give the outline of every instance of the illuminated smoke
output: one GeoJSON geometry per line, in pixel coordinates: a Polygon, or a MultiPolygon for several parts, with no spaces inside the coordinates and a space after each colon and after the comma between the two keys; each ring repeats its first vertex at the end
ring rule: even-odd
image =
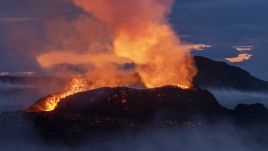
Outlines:
{"type": "MultiPolygon", "coordinates": [[[[87,84],[86,90],[107,86],[111,87],[135,85],[142,83],[146,88],[158,87],[166,85],[176,85],[182,88],[188,88],[192,87],[192,80],[196,73],[195,65],[190,53],[193,45],[182,42],[169,23],[167,17],[171,11],[173,0],[78,0],[73,0],[74,5],[78,6],[84,10],[84,14],[79,16],[75,21],[68,21],[61,19],[47,23],[48,35],[52,42],[51,46],[48,46],[49,50],[37,57],[37,60],[42,67],[49,68],[63,64],[80,65],[85,65],[89,66],[87,72],[80,75],[79,79],[83,77],[87,84]],[[131,68],[125,69],[123,66],[127,64],[132,64],[131,68]]],[[[67,91],[63,91],[57,98],[75,93],[77,91],[69,91],[67,86],[67,91]]],[[[58,99],[52,102],[58,103],[58,99]]]]}

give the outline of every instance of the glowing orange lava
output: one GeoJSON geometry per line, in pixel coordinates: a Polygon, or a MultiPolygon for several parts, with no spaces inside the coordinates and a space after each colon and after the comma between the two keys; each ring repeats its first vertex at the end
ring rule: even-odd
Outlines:
{"type": "Polygon", "coordinates": [[[83,78],[79,77],[73,79],[72,80],[69,84],[64,91],[58,93],[53,95],[46,98],[45,97],[44,103],[46,103],[42,105],[42,109],[39,110],[46,111],[53,111],[56,107],[57,105],[60,101],[62,99],[77,93],[85,91],[88,89],[86,83],[83,78]]]}
{"type": "Polygon", "coordinates": [[[193,88],[191,87],[193,86],[186,85],[182,85],[178,84],[177,86],[182,89],[186,89],[185,90],[193,88]]]}

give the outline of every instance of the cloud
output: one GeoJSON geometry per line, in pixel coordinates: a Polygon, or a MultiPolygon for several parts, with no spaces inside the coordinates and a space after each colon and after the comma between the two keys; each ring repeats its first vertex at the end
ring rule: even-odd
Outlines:
{"type": "Polygon", "coordinates": [[[35,74],[35,72],[31,71],[24,71],[22,72],[0,72],[0,76],[30,76],[35,74]]]}
{"type": "Polygon", "coordinates": [[[10,74],[9,72],[0,72],[0,76],[6,76],[10,74]]]}
{"type": "Polygon", "coordinates": [[[73,1],[71,0],[28,0],[31,2],[49,2],[62,3],[70,3],[73,1]]]}
{"type": "Polygon", "coordinates": [[[253,46],[249,46],[251,45],[247,46],[233,46],[233,48],[240,52],[251,51],[253,48],[253,46]]]}
{"type": "Polygon", "coordinates": [[[212,45],[202,44],[193,44],[192,47],[193,50],[205,50],[212,47],[212,45]]]}
{"type": "Polygon", "coordinates": [[[243,53],[246,52],[251,51],[253,48],[253,46],[249,45],[245,46],[233,46],[233,48],[240,52],[237,57],[227,58],[225,58],[226,60],[232,63],[237,63],[245,61],[251,59],[253,55],[248,53],[243,53]]]}
{"type": "Polygon", "coordinates": [[[226,60],[232,63],[237,63],[245,61],[251,59],[251,58],[253,55],[246,53],[242,53],[240,54],[236,57],[230,58],[225,58],[226,60]]]}
{"type": "Polygon", "coordinates": [[[0,17],[0,22],[25,22],[37,20],[37,18],[33,17],[2,17],[1,19],[0,17]]]}

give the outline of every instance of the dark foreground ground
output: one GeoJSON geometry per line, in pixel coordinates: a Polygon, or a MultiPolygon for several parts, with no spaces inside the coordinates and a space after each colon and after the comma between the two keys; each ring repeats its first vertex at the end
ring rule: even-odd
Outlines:
{"type": "Polygon", "coordinates": [[[201,116],[192,117],[191,119],[165,119],[161,118],[149,119],[133,119],[89,116],[76,114],[46,113],[2,113],[0,117],[1,126],[0,127],[0,145],[3,150],[84,150],[132,150],[134,151],[139,150],[143,151],[152,150],[160,151],[169,150],[209,150],[220,150],[224,151],[229,150],[238,150],[245,151],[256,150],[265,151],[268,146],[268,128],[267,115],[257,119],[253,118],[241,117],[240,113],[235,113],[234,117],[230,116],[222,117],[215,119],[201,118],[201,116]]]}

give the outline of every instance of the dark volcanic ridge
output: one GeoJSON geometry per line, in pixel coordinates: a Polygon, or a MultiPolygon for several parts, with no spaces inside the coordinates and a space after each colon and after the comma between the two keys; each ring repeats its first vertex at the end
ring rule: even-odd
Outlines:
{"type": "MultiPolygon", "coordinates": [[[[158,113],[173,113],[169,116],[200,114],[207,114],[205,115],[218,114],[228,112],[228,110],[222,107],[211,93],[205,90],[195,88],[186,90],[175,86],[167,86],[163,87],[150,89],[139,89],[124,87],[110,88],[106,87],[88,91],[79,93],[65,98],[61,100],[53,112],[58,113],[79,114],[83,114],[95,116],[123,117],[130,118],[150,118],[154,117],[158,113]]],[[[35,109],[39,107],[38,105],[43,103],[46,99],[46,97],[37,102],[26,110],[30,111],[35,109]]]]}
{"type": "MultiPolygon", "coordinates": [[[[209,91],[197,88],[188,89],[184,89],[174,86],[166,86],[162,87],[149,89],[141,89],[122,87],[110,88],[106,87],[88,91],[78,93],[65,98],[60,101],[54,111],[50,112],[56,114],[77,114],[89,116],[100,117],[135,119],[153,119],[158,116],[160,116],[165,119],[171,119],[190,118],[197,115],[210,118],[214,117],[218,118],[221,116],[233,116],[237,114],[244,117],[260,114],[260,118],[267,113],[267,109],[261,104],[255,104],[251,105],[239,104],[235,110],[230,110],[221,106],[213,95],[209,91]]],[[[46,100],[46,96],[25,110],[33,110],[46,100]]]]}
{"type": "Polygon", "coordinates": [[[199,86],[203,88],[217,88],[230,89],[246,91],[262,91],[268,93],[268,82],[257,78],[252,75],[248,72],[238,67],[229,65],[229,64],[223,62],[217,61],[212,60],[204,57],[199,56],[195,56],[194,59],[198,70],[198,74],[197,75],[194,79],[194,84],[199,86]]]}
{"type": "Polygon", "coordinates": [[[156,116],[156,114],[164,114],[160,116],[176,117],[184,115],[203,114],[209,115],[212,113],[218,113],[223,112],[226,110],[219,105],[217,101],[208,91],[199,89],[194,89],[184,90],[174,86],[168,86],[164,87],[151,89],[134,89],[125,87],[113,88],[103,88],[91,91],[80,93],[62,100],[58,105],[54,112],[69,113],[81,113],[85,114],[106,116],[144,118],[152,118],[156,116]]]}

